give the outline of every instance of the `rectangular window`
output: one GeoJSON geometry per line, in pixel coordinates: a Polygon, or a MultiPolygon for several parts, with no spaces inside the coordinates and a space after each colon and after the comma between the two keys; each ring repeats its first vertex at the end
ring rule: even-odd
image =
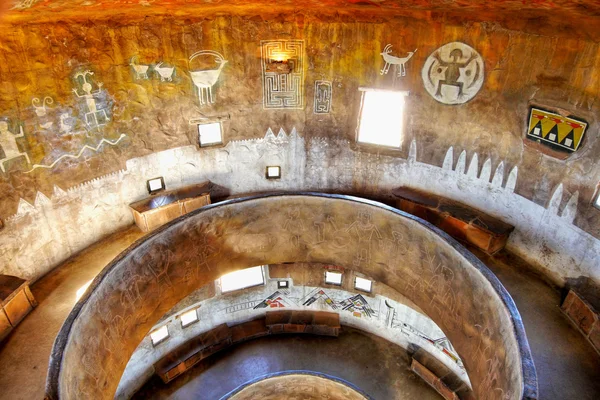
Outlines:
{"type": "Polygon", "coordinates": [[[204,147],[209,146],[222,144],[222,127],[220,122],[213,122],[215,123],[203,124],[198,125],[199,135],[199,139],[200,147],[204,147]]]}
{"type": "Polygon", "coordinates": [[[197,308],[193,309],[184,313],[180,316],[182,328],[184,328],[198,321],[199,320],[197,312],[197,308]]]}
{"type": "Polygon", "coordinates": [[[325,271],[325,283],[335,285],[341,285],[342,281],[342,273],[338,272],[325,271]]]}
{"type": "Polygon", "coordinates": [[[157,192],[161,191],[165,189],[165,185],[163,177],[157,177],[159,178],[155,178],[147,180],[147,187],[149,194],[153,194],[157,192]]]}
{"type": "Polygon", "coordinates": [[[281,167],[279,166],[267,166],[266,169],[266,178],[269,179],[280,179],[281,177],[281,167]]]}
{"type": "Polygon", "coordinates": [[[258,266],[237,271],[224,275],[220,278],[221,290],[223,293],[255,286],[262,285],[264,284],[264,278],[262,266],[258,266]]]}
{"type": "Polygon", "coordinates": [[[363,91],[360,114],[357,140],[358,142],[385,146],[389,147],[400,148],[402,143],[403,117],[405,97],[409,92],[379,90],[375,89],[360,89],[363,91]]]}
{"type": "Polygon", "coordinates": [[[372,281],[370,280],[358,277],[355,277],[355,289],[361,290],[370,293],[372,288],[372,281]]]}
{"type": "Polygon", "coordinates": [[[152,344],[155,346],[164,341],[169,337],[169,333],[167,327],[167,325],[163,325],[163,326],[155,330],[150,333],[152,344]]]}
{"type": "Polygon", "coordinates": [[[600,192],[599,192],[596,198],[594,205],[596,208],[600,209],[600,192]]]}
{"type": "Polygon", "coordinates": [[[278,281],[278,289],[285,289],[289,288],[289,282],[284,280],[282,281],[278,281]]]}

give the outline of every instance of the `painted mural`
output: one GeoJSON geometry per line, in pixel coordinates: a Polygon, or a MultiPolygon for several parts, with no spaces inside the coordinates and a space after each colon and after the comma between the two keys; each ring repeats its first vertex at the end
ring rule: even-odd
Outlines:
{"type": "Polygon", "coordinates": [[[392,45],[388,44],[380,54],[382,56],[385,63],[383,67],[380,72],[381,75],[386,75],[389,71],[390,67],[393,65],[395,69],[397,77],[402,77],[406,76],[406,64],[412,57],[417,51],[417,49],[407,52],[407,56],[403,57],[399,57],[391,55],[392,49],[392,45]]]}
{"type": "Polygon", "coordinates": [[[532,107],[530,111],[527,135],[527,138],[543,144],[555,150],[572,153],[578,150],[583,140],[587,127],[587,123],[573,118],[565,117],[555,113],[532,107]]]}
{"type": "Polygon", "coordinates": [[[275,40],[273,41],[261,41],[262,78],[263,84],[263,105],[264,109],[304,109],[304,40],[275,40]],[[270,66],[274,63],[284,63],[289,72],[285,73],[273,70],[270,66]]]}
{"type": "Polygon", "coordinates": [[[218,68],[194,70],[188,71],[197,90],[199,103],[202,106],[215,103],[215,97],[213,93],[213,89],[220,77],[223,69],[228,62],[223,55],[218,52],[211,50],[202,50],[193,54],[188,58],[191,66],[192,61],[198,57],[213,58],[218,68]]]}
{"type": "Polygon", "coordinates": [[[320,80],[315,81],[314,98],[314,114],[329,114],[331,110],[332,96],[332,84],[330,81],[320,80]]]}
{"type": "Polygon", "coordinates": [[[429,94],[442,104],[462,104],[472,99],[482,87],[484,79],[484,66],[483,59],[476,50],[461,42],[453,42],[444,45],[432,53],[427,59],[422,70],[422,77],[424,85],[429,94]]]}

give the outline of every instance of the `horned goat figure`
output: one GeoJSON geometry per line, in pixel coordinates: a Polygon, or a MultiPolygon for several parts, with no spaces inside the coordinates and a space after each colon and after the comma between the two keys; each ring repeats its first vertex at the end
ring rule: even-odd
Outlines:
{"type": "Polygon", "coordinates": [[[136,63],[138,62],[138,58],[139,57],[135,56],[131,58],[131,60],[130,65],[133,69],[136,74],[136,78],[139,79],[148,79],[148,75],[147,74],[149,67],[148,65],[143,65],[136,63]]]}
{"type": "Polygon", "coordinates": [[[189,59],[190,63],[196,57],[204,55],[210,55],[215,57],[215,62],[219,65],[217,69],[190,71],[190,74],[194,83],[198,90],[198,94],[200,105],[203,105],[209,103],[214,103],[214,97],[212,92],[212,88],[218,80],[222,70],[227,62],[221,54],[215,51],[209,50],[204,50],[194,53],[189,59]]]}
{"type": "Polygon", "coordinates": [[[391,51],[392,45],[388,44],[380,54],[384,58],[385,64],[383,68],[380,72],[381,75],[387,74],[391,65],[395,65],[396,70],[398,78],[406,75],[406,69],[405,65],[408,60],[416,53],[417,49],[413,52],[408,52],[407,56],[402,58],[393,56],[389,53],[393,52],[391,51]]]}
{"type": "Polygon", "coordinates": [[[155,65],[154,70],[160,77],[161,82],[167,81],[171,81],[174,79],[172,79],[174,71],[174,67],[162,67],[163,62],[159,62],[159,63],[155,65]]]}

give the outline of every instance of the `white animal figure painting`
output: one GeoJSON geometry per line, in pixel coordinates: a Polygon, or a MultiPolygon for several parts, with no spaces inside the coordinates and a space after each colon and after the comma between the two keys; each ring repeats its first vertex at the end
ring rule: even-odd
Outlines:
{"type": "Polygon", "coordinates": [[[214,97],[212,92],[212,88],[218,80],[222,70],[227,62],[221,54],[215,51],[209,50],[202,50],[193,54],[189,59],[190,63],[195,58],[199,56],[208,55],[215,57],[215,62],[219,65],[217,69],[190,71],[190,74],[194,83],[198,90],[198,96],[200,105],[204,105],[208,103],[214,103],[214,97]]]}
{"type": "Polygon", "coordinates": [[[130,65],[133,69],[136,74],[136,78],[139,79],[148,79],[148,77],[147,73],[149,69],[149,65],[138,64],[138,56],[135,56],[131,58],[131,60],[130,65]]]}
{"type": "Polygon", "coordinates": [[[0,159],[0,168],[4,173],[6,172],[4,164],[8,161],[22,156],[26,159],[27,163],[30,164],[30,160],[28,154],[19,150],[16,139],[24,137],[24,134],[22,126],[19,126],[20,130],[20,135],[14,135],[9,129],[8,123],[5,121],[0,121],[0,146],[4,153],[4,158],[0,159]]]}
{"type": "Polygon", "coordinates": [[[163,62],[159,62],[159,63],[155,65],[154,70],[160,77],[161,82],[169,81],[170,83],[173,79],[173,76],[175,68],[173,67],[162,67],[163,62]]]}
{"type": "Polygon", "coordinates": [[[406,68],[405,64],[414,54],[419,49],[416,49],[412,52],[408,52],[407,56],[402,58],[393,56],[390,54],[392,51],[392,45],[388,43],[380,55],[384,58],[385,64],[383,68],[380,72],[381,75],[387,74],[391,65],[395,65],[397,76],[402,77],[406,75],[406,68]]]}

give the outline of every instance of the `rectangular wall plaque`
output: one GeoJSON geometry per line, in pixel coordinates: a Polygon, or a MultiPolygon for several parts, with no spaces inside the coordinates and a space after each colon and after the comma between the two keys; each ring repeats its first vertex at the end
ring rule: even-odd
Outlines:
{"type": "Polygon", "coordinates": [[[527,138],[543,144],[555,150],[572,153],[578,150],[582,141],[587,127],[587,123],[547,111],[532,107],[530,112],[527,138]]]}

